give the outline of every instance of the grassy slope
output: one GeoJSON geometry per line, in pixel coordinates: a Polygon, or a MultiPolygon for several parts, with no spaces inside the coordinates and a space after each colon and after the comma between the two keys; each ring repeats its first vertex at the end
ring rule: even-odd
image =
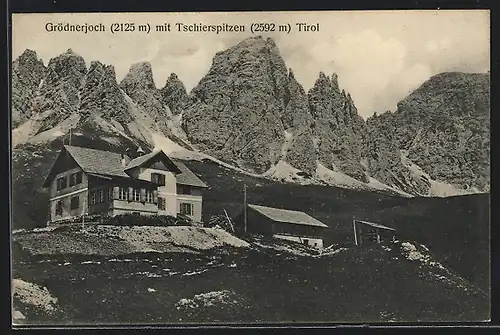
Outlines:
{"type": "MultiPolygon", "coordinates": [[[[223,208],[233,217],[241,211],[243,200],[243,182],[248,185],[248,202],[271,206],[301,210],[309,213],[331,227],[325,238],[326,246],[332,243],[341,244],[352,243],[352,216],[377,221],[396,228],[399,234],[429,246],[439,259],[487,291],[489,286],[489,197],[485,195],[477,195],[447,198],[420,198],[408,199],[371,192],[321,186],[307,186],[279,183],[242,174],[208,161],[204,162],[189,161],[185,163],[211,187],[204,193],[204,210],[203,215],[206,222],[212,214],[222,214],[223,208]]],[[[56,154],[56,150],[48,151],[32,146],[26,146],[19,150],[15,150],[16,158],[13,165],[14,229],[44,225],[47,211],[47,194],[39,188],[56,154]]],[[[74,137],[74,145],[84,145],[92,139],[74,137]]],[[[58,143],[54,142],[52,146],[57,147],[58,143]]]]}
{"type": "Polygon", "coordinates": [[[204,193],[204,220],[215,214],[222,214],[223,208],[233,217],[243,209],[243,183],[247,184],[247,198],[249,203],[253,203],[305,211],[325,223],[331,228],[325,236],[325,244],[353,245],[352,223],[352,217],[380,222],[396,229],[399,237],[418,241],[429,247],[438,259],[481,287],[484,291],[489,291],[489,195],[484,194],[442,198],[415,198],[409,199],[390,196],[378,193],[321,186],[306,186],[273,182],[244,175],[209,162],[204,163],[191,161],[185,163],[211,187],[204,193]]]}
{"type": "Polygon", "coordinates": [[[162,255],[143,255],[128,261],[121,261],[92,257],[93,263],[86,263],[81,259],[67,259],[43,263],[44,271],[40,271],[40,264],[18,266],[16,275],[22,275],[23,279],[46,287],[57,298],[63,317],[46,318],[31,314],[27,315],[29,322],[42,321],[82,323],[111,323],[115,322],[156,323],[217,322],[347,322],[483,320],[489,318],[488,301],[483,295],[437,278],[440,272],[404,258],[395,248],[388,252],[379,247],[350,249],[326,258],[304,258],[253,249],[236,251],[229,249],[207,252],[201,255],[176,254],[162,255]],[[199,303],[193,307],[175,305],[182,299],[192,299],[195,295],[216,291],[228,291],[231,297],[224,301],[214,301],[210,304],[199,303]]]}

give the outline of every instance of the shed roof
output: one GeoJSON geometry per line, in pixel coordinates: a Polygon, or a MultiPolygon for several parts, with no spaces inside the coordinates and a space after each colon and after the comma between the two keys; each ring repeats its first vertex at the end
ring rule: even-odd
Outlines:
{"type": "Polygon", "coordinates": [[[395,231],[395,229],[389,227],[376,223],[360,220],[356,220],[354,221],[359,222],[375,228],[378,228],[388,230],[395,231]]]}
{"type": "Polygon", "coordinates": [[[292,210],[281,209],[263,206],[250,204],[248,206],[269,218],[275,221],[296,224],[311,226],[322,227],[329,227],[318,220],[303,212],[292,210]]]}

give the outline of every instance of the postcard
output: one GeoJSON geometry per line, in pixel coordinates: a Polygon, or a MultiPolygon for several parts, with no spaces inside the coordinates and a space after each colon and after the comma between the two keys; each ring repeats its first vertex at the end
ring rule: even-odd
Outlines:
{"type": "Polygon", "coordinates": [[[218,12],[180,13],[58,13],[12,14],[11,114],[12,182],[12,321],[15,326],[190,325],[362,324],[433,322],[481,322],[490,320],[490,12],[485,10],[422,11],[218,12]]]}

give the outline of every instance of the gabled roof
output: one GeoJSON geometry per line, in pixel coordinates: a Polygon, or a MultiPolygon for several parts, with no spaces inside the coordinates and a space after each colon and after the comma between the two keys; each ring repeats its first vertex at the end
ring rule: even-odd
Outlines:
{"type": "Polygon", "coordinates": [[[161,158],[167,163],[169,167],[172,171],[176,173],[180,173],[182,172],[179,168],[164,152],[160,150],[161,151],[154,151],[148,154],[140,156],[130,161],[130,162],[125,169],[125,171],[130,170],[134,168],[142,166],[146,164],[154,158],[159,155],[163,156],[161,158]]]}
{"type": "Polygon", "coordinates": [[[181,173],[176,176],[177,180],[177,184],[192,186],[204,188],[208,188],[208,186],[202,181],[189,169],[181,162],[177,160],[173,160],[176,166],[180,169],[181,173]]]}
{"type": "MultiPolygon", "coordinates": [[[[70,156],[83,171],[90,174],[114,176],[125,177],[129,176],[123,171],[122,158],[121,154],[88,148],[64,145],[43,184],[44,187],[48,187],[54,178],[54,169],[56,168],[57,162],[66,152],[70,156]]],[[[128,162],[130,160],[125,154],[124,157],[128,162]]]]}
{"type": "Polygon", "coordinates": [[[305,225],[310,226],[323,227],[327,228],[328,226],[316,219],[303,212],[298,211],[281,209],[250,204],[248,206],[253,209],[257,211],[263,215],[275,221],[280,222],[296,224],[305,225]]]}
{"type": "Polygon", "coordinates": [[[378,228],[388,230],[395,231],[395,229],[379,224],[361,220],[356,220],[354,221],[359,222],[375,228],[378,228]]]}
{"type": "MultiPolygon", "coordinates": [[[[208,186],[202,181],[190,170],[181,162],[172,160],[162,151],[155,151],[145,155],[136,158],[132,160],[126,155],[123,156],[128,164],[124,167],[122,163],[122,154],[106,151],[88,148],[65,145],[59,155],[66,151],[69,154],[83,171],[92,175],[99,176],[108,176],[115,177],[130,178],[126,171],[145,164],[159,154],[163,155],[162,159],[166,162],[173,171],[177,173],[176,177],[179,184],[207,188],[208,186]]],[[[49,173],[43,185],[48,186],[53,177],[54,164],[49,173]]]]}
{"type": "MultiPolygon", "coordinates": [[[[118,153],[87,148],[65,145],[64,147],[82,169],[84,172],[98,174],[114,176],[129,177],[124,171],[124,167],[122,164],[122,155],[118,153]]],[[[130,158],[124,154],[124,158],[129,162],[130,158]]]]}

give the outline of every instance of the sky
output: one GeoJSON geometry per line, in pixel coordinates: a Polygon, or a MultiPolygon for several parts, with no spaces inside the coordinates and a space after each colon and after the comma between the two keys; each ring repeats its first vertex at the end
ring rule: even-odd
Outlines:
{"type": "Polygon", "coordinates": [[[88,65],[95,60],[114,66],[118,81],[122,80],[132,64],[148,60],[152,65],[154,79],[157,87],[163,87],[168,76],[174,71],[190,91],[209,70],[215,53],[229,48],[245,38],[254,35],[250,29],[252,23],[290,24],[291,32],[278,32],[260,33],[264,37],[273,37],[288,68],[292,69],[297,79],[307,90],[312,87],[320,71],[328,75],[337,73],[340,87],[351,94],[361,116],[365,118],[376,112],[395,110],[397,103],[432,76],[445,71],[480,72],[489,72],[490,60],[489,11],[481,10],[437,11],[370,11],[199,13],[68,13],[14,14],[12,21],[12,59],[16,58],[26,49],[33,49],[45,63],[70,48],[84,58],[88,65]],[[223,32],[218,34],[207,32],[177,32],[174,23],[233,24],[245,25],[245,32],[223,32]],[[96,24],[101,23],[105,26],[106,32],[48,32],[45,28],[47,23],[96,24]],[[135,23],[135,32],[110,32],[111,23],[135,23]],[[298,32],[295,23],[319,24],[319,31],[298,32]],[[170,23],[172,28],[171,32],[156,32],[154,26],[170,23]],[[138,30],[138,24],[150,24],[151,30],[149,34],[138,30]]]}

